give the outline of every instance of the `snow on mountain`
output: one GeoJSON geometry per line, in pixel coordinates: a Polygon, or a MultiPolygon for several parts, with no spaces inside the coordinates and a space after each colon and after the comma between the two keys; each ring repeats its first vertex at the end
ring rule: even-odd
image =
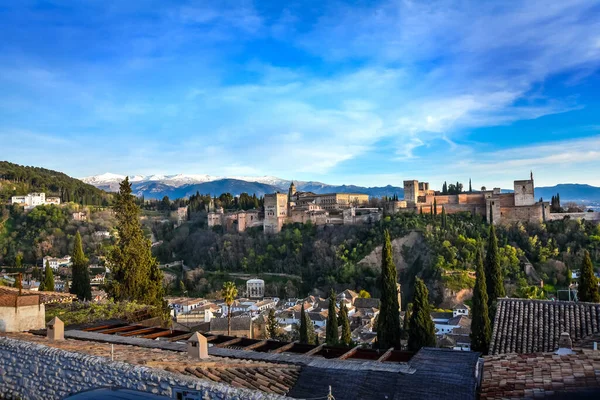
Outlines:
{"type": "MultiPolygon", "coordinates": [[[[167,175],[153,174],[155,175],[144,176],[138,175],[129,177],[130,182],[140,183],[151,182],[160,183],[174,187],[180,187],[186,185],[203,183],[226,179],[232,179],[250,182],[256,182],[276,186],[287,186],[291,181],[272,176],[253,177],[249,176],[228,177],[222,176],[213,176],[205,174],[185,174],[167,175]]],[[[110,186],[111,184],[118,183],[125,179],[125,175],[109,173],[82,178],[83,182],[91,184],[95,186],[110,186]]]]}

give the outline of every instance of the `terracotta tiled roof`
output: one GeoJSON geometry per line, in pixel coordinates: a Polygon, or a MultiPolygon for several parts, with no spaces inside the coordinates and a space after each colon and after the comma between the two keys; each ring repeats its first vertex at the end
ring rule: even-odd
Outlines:
{"type": "MultiPolygon", "coordinates": [[[[577,350],[575,354],[558,356],[552,353],[524,354],[506,354],[484,357],[483,379],[481,390],[481,399],[541,398],[554,396],[562,392],[564,399],[571,398],[567,393],[588,392],[590,389],[596,391],[600,390],[600,352],[591,350],[577,350]]],[[[584,397],[589,399],[599,397],[584,397]]]]}
{"type": "Polygon", "coordinates": [[[354,307],[358,309],[361,308],[374,308],[379,309],[380,307],[380,300],[376,298],[355,298],[354,303],[354,307]]]}
{"type": "Polygon", "coordinates": [[[574,342],[587,336],[600,332],[600,304],[578,302],[529,300],[519,299],[499,299],[490,346],[490,354],[552,352],[558,348],[558,340],[562,332],[568,332],[574,342]]]}
{"type": "MultiPolygon", "coordinates": [[[[67,293],[44,291],[34,291],[22,289],[22,295],[39,295],[41,303],[44,304],[53,303],[70,302],[78,297],[73,294],[67,293]]],[[[0,287],[0,293],[13,294],[18,293],[18,289],[10,287],[0,287]]]]}

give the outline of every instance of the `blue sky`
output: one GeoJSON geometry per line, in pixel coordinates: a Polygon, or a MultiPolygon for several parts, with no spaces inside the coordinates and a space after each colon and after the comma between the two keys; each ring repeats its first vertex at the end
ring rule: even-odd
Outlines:
{"type": "Polygon", "coordinates": [[[103,173],[148,174],[274,175],[284,178],[365,185],[400,185],[403,179],[429,180],[436,188],[441,182],[473,179],[474,185],[510,187],[513,179],[525,179],[533,169],[537,185],[573,182],[600,185],[600,2],[591,0],[495,1],[365,1],[343,2],[303,1],[215,1],[207,2],[129,1],[98,1],[46,2],[0,0],[0,159],[59,170],[78,177],[103,173]]]}

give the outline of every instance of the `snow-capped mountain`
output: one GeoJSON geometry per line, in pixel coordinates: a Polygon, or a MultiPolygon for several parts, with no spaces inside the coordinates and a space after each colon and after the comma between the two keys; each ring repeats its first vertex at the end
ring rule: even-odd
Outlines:
{"type": "MultiPolygon", "coordinates": [[[[233,176],[227,177],[202,174],[178,174],[168,175],[130,176],[129,179],[132,184],[132,192],[138,196],[143,196],[147,199],[161,199],[164,195],[172,199],[187,197],[197,192],[204,194],[219,195],[223,193],[230,193],[236,196],[244,192],[261,196],[265,194],[277,192],[287,192],[291,181],[273,176],[233,176]]],[[[394,194],[403,195],[402,188],[389,186],[378,188],[367,188],[350,185],[335,186],[313,181],[293,181],[299,191],[310,191],[315,193],[352,192],[364,193],[379,197],[384,195],[389,196],[394,194]]],[[[80,180],[104,190],[114,192],[119,190],[119,185],[126,175],[107,173],[84,178],[80,180]]]]}
{"type": "MultiPolygon", "coordinates": [[[[274,186],[289,185],[290,181],[272,176],[253,177],[251,176],[234,176],[230,177],[220,176],[213,176],[205,174],[178,174],[174,175],[167,175],[129,176],[130,182],[135,183],[155,182],[160,183],[174,187],[178,187],[186,185],[203,183],[207,182],[211,182],[224,179],[231,179],[249,182],[256,182],[274,186]]],[[[115,183],[119,183],[125,179],[125,175],[109,173],[82,178],[80,179],[84,182],[96,186],[107,186],[115,183]]]]}

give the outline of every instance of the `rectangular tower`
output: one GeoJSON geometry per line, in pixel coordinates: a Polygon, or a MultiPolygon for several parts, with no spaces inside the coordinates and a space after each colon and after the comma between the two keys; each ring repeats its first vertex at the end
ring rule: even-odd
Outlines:
{"type": "Polygon", "coordinates": [[[265,194],[264,199],[265,214],[264,223],[264,233],[279,233],[287,217],[288,211],[288,194],[276,193],[273,194],[265,194]]]}
{"type": "Polygon", "coordinates": [[[405,180],[404,183],[404,200],[408,203],[416,204],[418,200],[419,190],[419,182],[416,180],[405,180]]]}
{"type": "Polygon", "coordinates": [[[527,206],[535,204],[536,202],[534,194],[534,183],[533,178],[529,180],[522,180],[514,181],[514,200],[515,206],[527,206]]]}

